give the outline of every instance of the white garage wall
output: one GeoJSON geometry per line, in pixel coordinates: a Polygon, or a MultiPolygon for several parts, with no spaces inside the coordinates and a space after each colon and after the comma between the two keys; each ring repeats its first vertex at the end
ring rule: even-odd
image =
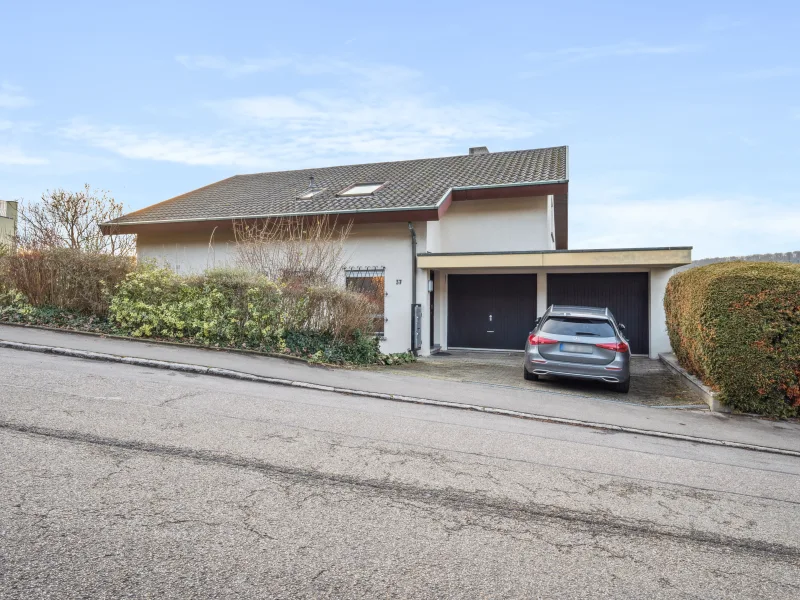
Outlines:
{"type": "Polygon", "coordinates": [[[439,247],[438,252],[477,252],[543,250],[550,249],[549,238],[547,196],[520,198],[484,200],[469,200],[453,202],[440,221],[439,230],[439,247]]]}

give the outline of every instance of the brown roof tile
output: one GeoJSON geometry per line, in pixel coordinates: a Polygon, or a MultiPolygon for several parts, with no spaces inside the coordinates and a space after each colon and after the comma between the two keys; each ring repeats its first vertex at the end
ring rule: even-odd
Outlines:
{"type": "Polygon", "coordinates": [[[121,224],[218,219],[360,211],[367,212],[407,208],[416,209],[435,208],[449,188],[563,181],[567,180],[567,146],[550,148],[332,167],[234,176],[126,215],[113,222],[121,224]],[[387,182],[372,195],[347,197],[336,195],[354,183],[387,182]],[[307,190],[312,174],[315,188],[325,190],[308,200],[297,199],[307,190]]]}

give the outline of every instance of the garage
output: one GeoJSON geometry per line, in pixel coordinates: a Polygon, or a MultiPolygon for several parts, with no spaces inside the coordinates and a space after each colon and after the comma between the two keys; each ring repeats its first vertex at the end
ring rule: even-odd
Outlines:
{"type": "Polygon", "coordinates": [[[536,318],[536,305],[537,279],[535,274],[506,274],[472,275],[450,274],[448,278],[448,317],[447,330],[448,346],[458,348],[502,349],[524,350],[527,334],[533,329],[536,318]]]}
{"type": "Polygon", "coordinates": [[[566,305],[608,307],[619,322],[626,326],[625,336],[629,339],[632,354],[649,354],[649,315],[648,306],[649,294],[648,273],[589,273],[585,274],[547,274],[547,305],[566,305]]]}

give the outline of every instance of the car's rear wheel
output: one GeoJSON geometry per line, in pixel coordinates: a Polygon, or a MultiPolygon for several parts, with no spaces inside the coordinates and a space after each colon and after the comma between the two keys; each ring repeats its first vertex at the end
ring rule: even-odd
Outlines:
{"type": "Polygon", "coordinates": [[[526,369],[528,368],[523,367],[524,377],[525,380],[531,381],[535,381],[539,378],[537,374],[531,373],[526,369]]]}
{"type": "Polygon", "coordinates": [[[624,381],[611,384],[612,389],[617,392],[622,393],[628,393],[630,386],[630,377],[624,381]]]}

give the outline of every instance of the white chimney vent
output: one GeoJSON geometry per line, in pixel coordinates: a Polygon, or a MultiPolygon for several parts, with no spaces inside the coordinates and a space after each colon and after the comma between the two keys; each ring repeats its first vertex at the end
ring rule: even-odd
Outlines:
{"type": "Polygon", "coordinates": [[[489,154],[489,149],[485,146],[478,146],[476,147],[470,147],[469,150],[469,155],[489,154]]]}

